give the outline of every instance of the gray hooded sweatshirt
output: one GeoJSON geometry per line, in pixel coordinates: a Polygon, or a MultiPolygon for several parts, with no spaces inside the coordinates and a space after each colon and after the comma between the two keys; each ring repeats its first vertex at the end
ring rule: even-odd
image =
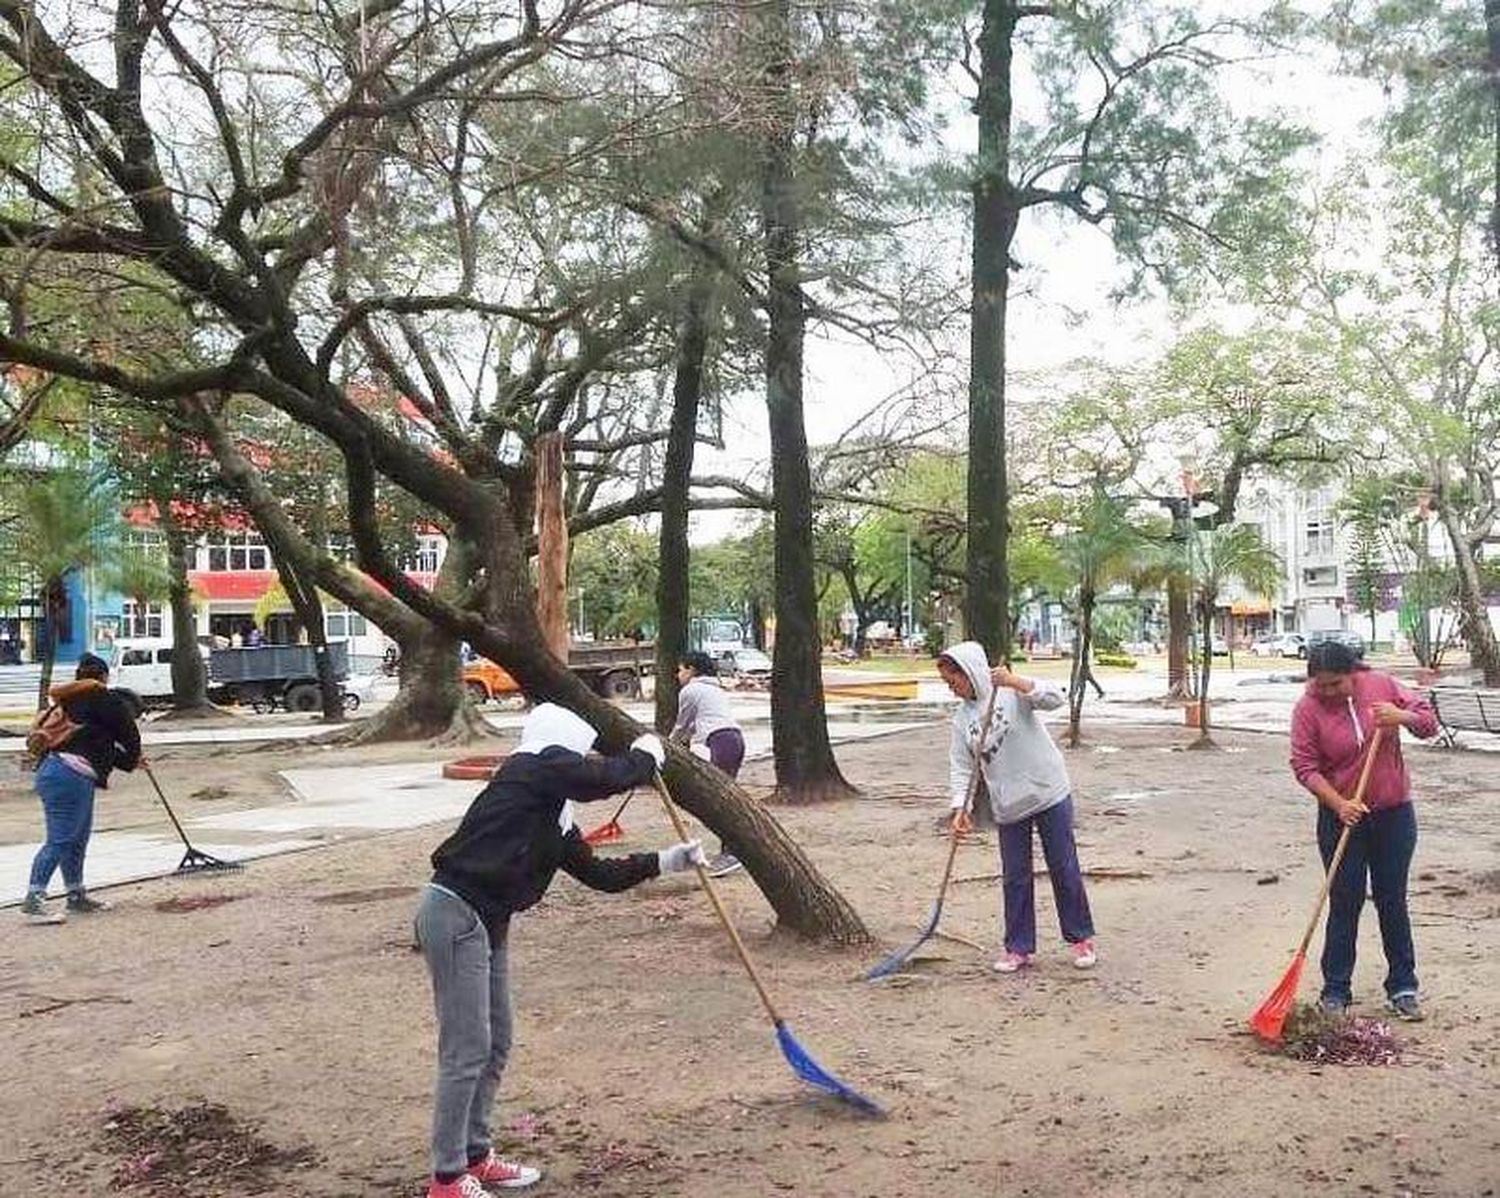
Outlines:
{"type": "MultiPolygon", "coordinates": [[[[989,734],[982,755],[983,778],[997,823],[1008,825],[1028,818],[1068,798],[1071,788],[1062,755],[1036,712],[1060,707],[1065,700],[1061,687],[1033,678],[1034,689],[1023,695],[1007,687],[998,690],[989,734]]],[[[954,645],[941,654],[961,667],[973,685],[976,699],[962,701],[954,716],[950,755],[950,805],[955,810],[966,803],[973,778],[974,752],[980,737],[993,686],[987,657],[980,643],[969,641],[954,645]]]]}

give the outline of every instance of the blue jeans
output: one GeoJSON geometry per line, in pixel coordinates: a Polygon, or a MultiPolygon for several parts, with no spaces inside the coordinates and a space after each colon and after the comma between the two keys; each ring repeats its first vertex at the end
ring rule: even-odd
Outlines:
{"type": "Polygon", "coordinates": [[[438,1063],[432,1127],[432,1172],[458,1175],[471,1163],[485,1157],[492,1146],[491,1111],[511,1045],[512,1023],[509,996],[506,938],[493,943],[480,917],[464,900],[429,884],[424,890],[415,921],[417,937],[431,977],[438,1028],[438,1063]]]}
{"type": "Polygon", "coordinates": [[[1074,805],[1071,796],[1035,815],[998,828],[1003,880],[1003,915],[1006,951],[1030,955],[1036,951],[1036,929],[1032,856],[1032,827],[1039,833],[1050,878],[1062,934],[1070,944],[1093,938],[1094,929],[1074,839],[1074,805]]]}
{"type": "MultiPolygon", "coordinates": [[[[1345,856],[1330,888],[1329,906],[1321,964],[1324,977],[1323,998],[1341,1003],[1350,1003],[1360,914],[1365,900],[1367,880],[1374,898],[1388,970],[1384,986],[1388,996],[1417,993],[1418,988],[1412,932],[1407,903],[1407,880],[1417,838],[1417,823],[1412,803],[1371,812],[1353,830],[1345,856]]],[[[1319,806],[1317,829],[1319,848],[1326,869],[1333,855],[1343,826],[1328,808],[1319,806]]]]}
{"type": "Polygon", "coordinates": [[[91,832],[96,782],[65,765],[56,753],[49,753],[35,772],[34,787],[42,802],[45,824],[45,841],[33,860],[28,888],[31,893],[44,894],[59,864],[68,892],[82,892],[84,859],[91,832]]]}

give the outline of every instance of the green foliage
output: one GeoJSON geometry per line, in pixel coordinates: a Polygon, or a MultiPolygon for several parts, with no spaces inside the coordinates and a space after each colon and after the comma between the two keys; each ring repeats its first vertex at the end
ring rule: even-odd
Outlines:
{"type": "Polygon", "coordinates": [[[1094,662],[1101,666],[1120,668],[1133,669],[1137,667],[1139,663],[1135,658],[1123,652],[1101,651],[1094,655],[1094,662]]]}
{"type": "Polygon", "coordinates": [[[581,606],[585,630],[602,639],[629,637],[638,628],[649,631],[655,628],[655,593],[657,562],[657,543],[651,533],[630,524],[617,524],[586,533],[573,541],[569,578],[571,622],[576,622],[581,606]],[[582,590],[582,605],[577,597],[582,590]]]}

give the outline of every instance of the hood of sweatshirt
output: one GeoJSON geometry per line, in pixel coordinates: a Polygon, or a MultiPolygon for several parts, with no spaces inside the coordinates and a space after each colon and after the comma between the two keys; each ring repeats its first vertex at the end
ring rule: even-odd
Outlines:
{"type": "Polygon", "coordinates": [[[597,738],[595,729],[574,712],[553,703],[543,703],[533,710],[523,724],[520,742],[513,752],[539,754],[552,747],[560,747],[582,756],[587,754],[593,747],[597,738]]]}
{"type": "Polygon", "coordinates": [[[986,653],[980,642],[964,641],[949,647],[939,657],[951,660],[964,671],[974,688],[974,701],[982,705],[987,702],[993,686],[990,675],[990,667],[986,653]]]}

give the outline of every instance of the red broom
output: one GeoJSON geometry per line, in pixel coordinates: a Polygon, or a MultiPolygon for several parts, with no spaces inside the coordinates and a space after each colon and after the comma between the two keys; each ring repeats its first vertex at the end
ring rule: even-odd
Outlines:
{"type": "MultiPolygon", "coordinates": [[[[1254,1011],[1250,1019],[1250,1026],[1261,1039],[1273,1043],[1281,1041],[1284,1025],[1295,1001],[1306,958],[1306,953],[1336,874],[1344,857],[1354,824],[1345,824],[1321,887],[1317,901],[1293,960],[1278,984],[1254,1011]]],[[[1384,729],[1377,726],[1368,745],[1361,771],[1353,797],[1354,802],[1362,804],[1384,729]]]]}

